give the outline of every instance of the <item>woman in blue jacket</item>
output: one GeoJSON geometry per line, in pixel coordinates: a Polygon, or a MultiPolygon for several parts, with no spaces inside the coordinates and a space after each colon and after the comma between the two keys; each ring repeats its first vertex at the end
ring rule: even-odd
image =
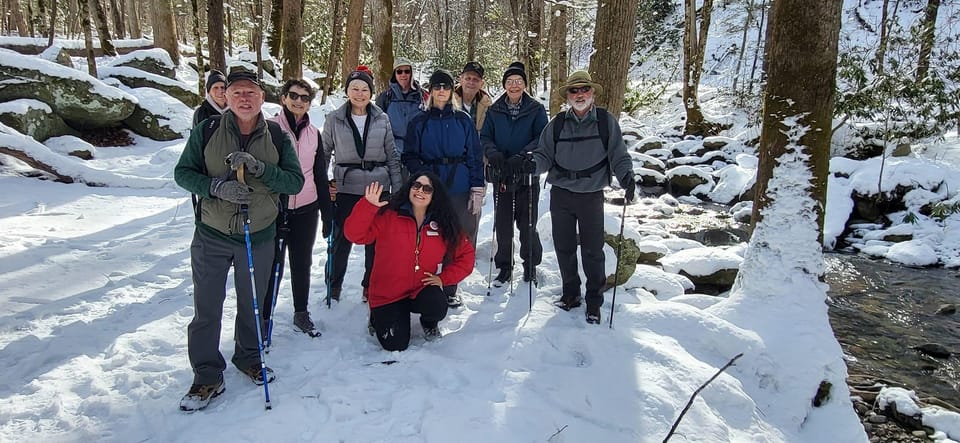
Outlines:
{"type": "MultiPolygon", "coordinates": [[[[414,117],[407,128],[402,162],[412,175],[424,171],[430,171],[439,176],[448,190],[454,206],[460,217],[461,226],[475,246],[480,211],[483,205],[485,189],[481,148],[478,134],[470,116],[461,109],[453,94],[454,80],[448,72],[439,69],[430,76],[428,107],[425,112],[414,117]]],[[[444,287],[450,307],[459,307],[462,303],[455,285],[444,287]]]]}

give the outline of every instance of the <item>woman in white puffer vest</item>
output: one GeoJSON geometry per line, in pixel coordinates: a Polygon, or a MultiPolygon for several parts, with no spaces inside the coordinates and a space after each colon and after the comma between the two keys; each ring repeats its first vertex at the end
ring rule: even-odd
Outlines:
{"type": "MultiPolygon", "coordinates": [[[[347,103],[327,114],[322,133],[322,142],[325,161],[333,161],[333,171],[337,186],[334,214],[334,233],[333,258],[329,279],[332,299],[339,301],[349,256],[353,244],[343,235],[343,224],[357,202],[364,198],[366,187],[373,182],[381,182],[386,193],[399,191],[401,184],[400,162],[395,153],[393,133],[388,116],[370,100],[374,91],[373,80],[368,68],[361,66],[347,76],[346,83],[347,103]]],[[[374,245],[365,245],[365,269],[362,281],[363,292],[362,299],[365,303],[374,254],[374,245]]]]}

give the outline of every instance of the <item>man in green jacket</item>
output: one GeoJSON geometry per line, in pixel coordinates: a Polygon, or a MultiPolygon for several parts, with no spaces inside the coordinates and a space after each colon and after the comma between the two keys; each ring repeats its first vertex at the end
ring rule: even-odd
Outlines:
{"type": "Polygon", "coordinates": [[[265,94],[254,73],[240,71],[228,75],[226,93],[229,110],[225,112],[212,132],[206,129],[193,131],[175,169],[175,179],[178,185],[199,197],[196,212],[196,227],[191,247],[195,315],[188,327],[188,351],[195,378],[190,390],[181,400],[180,409],[186,411],[202,409],[215,397],[224,391],[223,372],[227,365],[219,349],[223,305],[226,297],[225,283],[229,269],[233,264],[237,301],[237,313],[235,323],[235,348],[231,362],[258,385],[274,380],[273,371],[267,367],[267,381],[262,376],[258,345],[257,326],[253,306],[253,290],[248,268],[241,205],[248,208],[256,293],[261,307],[265,297],[274,256],[275,223],[280,194],[291,195],[300,191],[304,182],[299,160],[288,137],[279,137],[281,147],[275,143],[268,126],[276,123],[265,121],[261,112],[265,94]]]}

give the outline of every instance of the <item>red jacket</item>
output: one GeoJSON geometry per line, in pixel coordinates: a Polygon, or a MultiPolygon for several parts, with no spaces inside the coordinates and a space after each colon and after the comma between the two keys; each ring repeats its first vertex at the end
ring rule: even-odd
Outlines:
{"type": "Polygon", "coordinates": [[[378,208],[362,197],[345,221],[344,234],[352,243],[361,244],[376,243],[374,262],[370,277],[368,299],[369,307],[374,308],[408,298],[415,298],[424,287],[422,280],[427,272],[439,275],[444,286],[457,284],[469,275],[474,267],[475,251],[466,235],[462,237],[450,263],[441,266],[446,250],[446,245],[435,224],[428,221],[418,229],[413,215],[390,210],[378,215],[378,208]],[[419,259],[417,252],[419,242],[419,259]]]}

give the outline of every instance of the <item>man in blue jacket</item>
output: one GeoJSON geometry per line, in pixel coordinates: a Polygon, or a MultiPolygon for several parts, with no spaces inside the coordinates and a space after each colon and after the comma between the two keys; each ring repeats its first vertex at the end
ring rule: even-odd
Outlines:
{"type": "Polygon", "coordinates": [[[520,232],[520,254],[523,261],[523,281],[537,283],[535,268],[542,260],[542,246],[534,224],[538,213],[539,177],[532,174],[524,174],[521,165],[524,155],[536,149],[540,134],[547,123],[547,115],[544,107],[525,92],[527,77],[522,63],[514,62],[505,71],[501,80],[506,92],[498,98],[488,110],[480,136],[481,141],[491,172],[489,179],[493,184],[495,200],[495,231],[497,248],[494,263],[499,271],[493,283],[497,287],[501,287],[512,278],[513,238],[513,225],[514,221],[520,232]]]}
{"type": "Polygon", "coordinates": [[[404,144],[407,127],[412,118],[422,112],[423,103],[427,96],[417,81],[413,79],[413,69],[410,61],[398,56],[394,65],[393,73],[390,80],[390,87],[380,94],[375,100],[375,104],[388,115],[394,136],[394,145],[397,158],[400,158],[404,150],[404,144]]]}

